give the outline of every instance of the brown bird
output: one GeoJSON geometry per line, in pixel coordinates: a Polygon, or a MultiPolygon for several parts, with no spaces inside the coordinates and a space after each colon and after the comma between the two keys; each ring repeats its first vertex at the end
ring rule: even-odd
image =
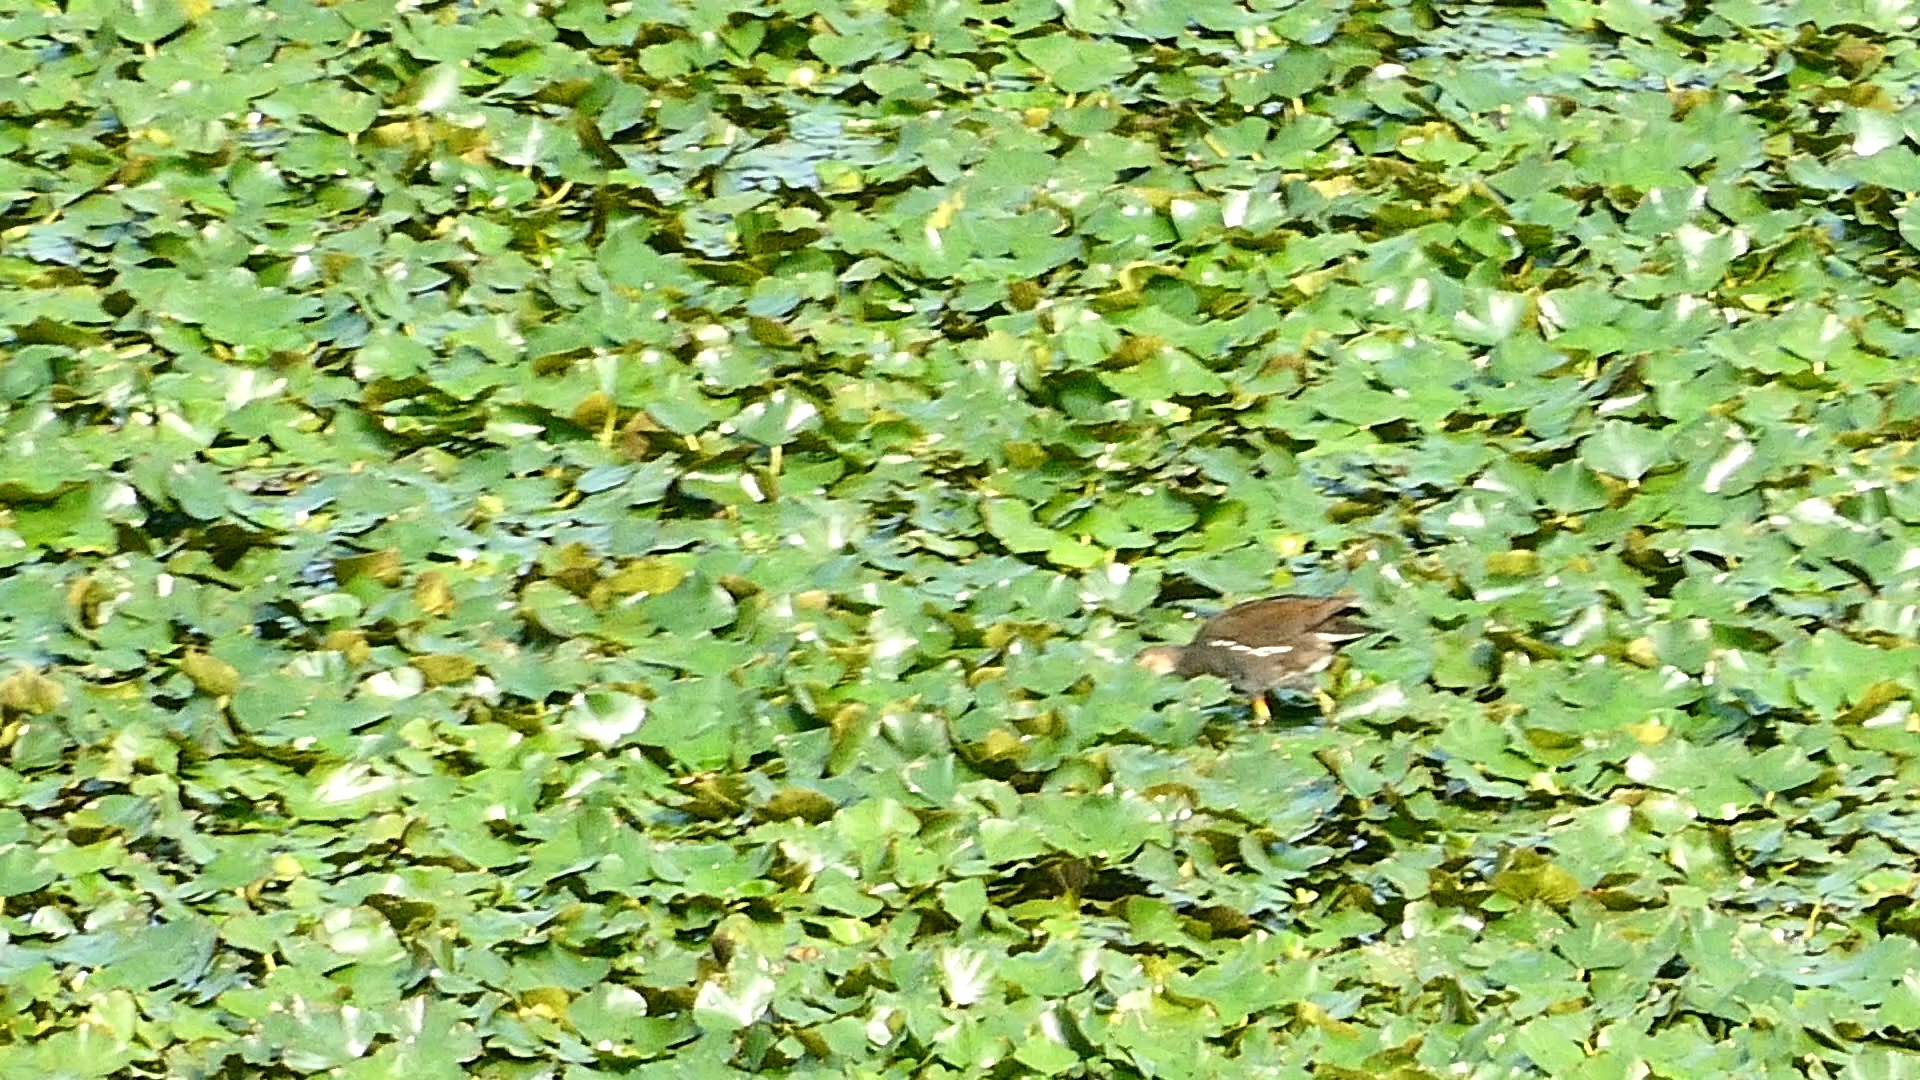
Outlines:
{"type": "Polygon", "coordinates": [[[1329,667],[1339,646],[1372,632],[1348,616],[1354,609],[1353,598],[1283,595],[1240,603],[1204,623],[1189,646],[1161,645],[1143,650],[1136,662],[1155,673],[1190,677],[1213,674],[1230,682],[1236,691],[1252,696],[1255,714],[1262,723],[1271,718],[1266,695],[1275,689],[1304,689],[1312,685],[1313,677],[1329,667]]]}

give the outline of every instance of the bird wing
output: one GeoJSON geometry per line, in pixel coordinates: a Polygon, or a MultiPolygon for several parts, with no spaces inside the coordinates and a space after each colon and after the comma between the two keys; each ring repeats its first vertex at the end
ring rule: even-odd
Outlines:
{"type": "Polygon", "coordinates": [[[1256,647],[1279,645],[1303,639],[1319,644],[1332,646],[1364,636],[1370,631],[1362,624],[1347,616],[1353,609],[1353,599],[1347,596],[1325,597],[1294,596],[1288,595],[1249,601],[1235,606],[1203,624],[1195,639],[1196,644],[1227,642],[1256,647]]]}

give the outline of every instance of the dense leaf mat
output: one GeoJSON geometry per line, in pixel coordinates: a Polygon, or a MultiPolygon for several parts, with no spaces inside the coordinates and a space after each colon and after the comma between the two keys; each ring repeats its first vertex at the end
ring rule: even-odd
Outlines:
{"type": "Polygon", "coordinates": [[[1435,5],[1425,0],[454,2],[156,0],[12,5],[0,19],[0,401],[0,1077],[281,1077],[1743,1077],[1920,1075],[1920,789],[1915,718],[1920,416],[1920,52],[1909,6],[1851,0],[1435,5]],[[1233,598],[1352,589],[1381,631],[1332,676],[1333,714],[1301,706],[1258,728],[1218,681],[1158,682],[1126,660],[1233,598]]]}

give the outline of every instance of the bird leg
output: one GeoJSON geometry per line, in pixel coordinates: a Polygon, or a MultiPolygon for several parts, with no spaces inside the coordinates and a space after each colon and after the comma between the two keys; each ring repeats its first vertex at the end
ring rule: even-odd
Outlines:
{"type": "Polygon", "coordinates": [[[1328,687],[1339,688],[1344,687],[1350,667],[1349,663],[1345,657],[1335,656],[1329,665],[1328,678],[1315,689],[1314,696],[1323,716],[1331,717],[1337,708],[1337,703],[1328,691],[1328,687]]]}
{"type": "Polygon", "coordinates": [[[1251,703],[1256,723],[1264,725],[1271,721],[1271,713],[1267,693],[1263,691],[1254,696],[1251,703]]]}

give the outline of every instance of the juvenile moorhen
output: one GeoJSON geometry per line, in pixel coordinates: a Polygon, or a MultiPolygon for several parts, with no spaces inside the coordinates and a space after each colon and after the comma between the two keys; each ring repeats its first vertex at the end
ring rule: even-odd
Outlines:
{"type": "Polygon", "coordinates": [[[1348,616],[1354,611],[1353,598],[1283,595],[1240,603],[1204,623],[1189,646],[1159,645],[1140,652],[1136,662],[1153,672],[1188,677],[1211,674],[1227,680],[1238,692],[1252,696],[1255,715],[1264,723],[1270,716],[1266,695],[1274,689],[1306,689],[1331,663],[1339,646],[1368,634],[1371,630],[1348,616]]]}

